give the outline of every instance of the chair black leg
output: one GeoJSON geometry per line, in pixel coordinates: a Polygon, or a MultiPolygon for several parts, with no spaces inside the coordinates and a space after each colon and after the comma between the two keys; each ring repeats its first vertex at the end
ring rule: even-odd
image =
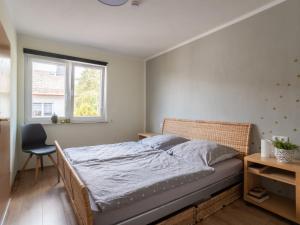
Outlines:
{"type": "Polygon", "coordinates": [[[41,162],[41,171],[43,171],[44,167],[44,166],[43,163],[44,165],[43,160],[43,156],[40,156],[41,162]]]}

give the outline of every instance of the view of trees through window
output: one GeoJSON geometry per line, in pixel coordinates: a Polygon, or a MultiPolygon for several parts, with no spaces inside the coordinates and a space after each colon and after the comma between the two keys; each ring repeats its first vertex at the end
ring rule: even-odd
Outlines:
{"type": "Polygon", "coordinates": [[[100,107],[101,95],[100,97],[101,89],[101,70],[98,69],[79,66],[75,66],[74,77],[74,116],[82,116],[86,117],[95,116],[101,116],[101,111],[100,107]]]}

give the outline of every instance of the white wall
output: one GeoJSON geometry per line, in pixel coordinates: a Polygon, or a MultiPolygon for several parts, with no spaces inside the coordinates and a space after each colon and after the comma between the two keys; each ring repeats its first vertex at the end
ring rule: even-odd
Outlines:
{"type": "MultiPolygon", "coordinates": [[[[137,133],[144,130],[144,65],[143,61],[135,58],[119,55],[112,53],[105,52],[95,48],[62,42],[54,41],[32,37],[24,35],[18,35],[18,57],[19,61],[18,66],[18,94],[19,98],[18,105],[19,109],[18,111],[19,123],[20,127],[24,122],[24,56],[22,52],[23,48],[29,48],[74,56],[91,59],[106,61],[108,62],[107,88],[108,123],[80,124],[52,125],[46,125],[44,126],[48,135],[48,142],[52,144],[55,139],[59,141],[63,147],[92,145],[117,142],[137,139],[137,133]]],[[[27,155],[21,152],[20,141],[20,134],[18,140],[19,162],[19,168],[22,166],[27,155]]],[[[33,159],[30,166],[34,167],[33,159]]]]}
{"type": "Polygon", "coordinates": [[[10,79],[11,85],[11,98],[10,96],[11,102],[11,125],[10,150],[11,154],[10,155],[11,161],[10,165],[11,169],[11,185],[13,181],[17,171],[16,154],[16,141],[17,119],[17,65],[17,41],[16,32],[11,20],[9,16],[5,1],[4,0],[0,0],[0,21],[3,26],[8,38],[10,42],[11,53],[11,81],[10,79]]]}

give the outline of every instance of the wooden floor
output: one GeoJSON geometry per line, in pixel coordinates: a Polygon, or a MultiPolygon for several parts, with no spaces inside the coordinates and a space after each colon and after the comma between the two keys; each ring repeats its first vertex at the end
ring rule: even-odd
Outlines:
{"type": "MultiPolygon", "coordinates": [[[[14,187],[12,200],[5,225],[77,225],[76,220],[62,183],[57,184],[56,171],[53,167],[45,168],[40,175],[38,183],[34,183],[34,171],[26,171],[18,175],[14,187]]],[[[283,225],[294,224],[265,211],[251,205],[247,205],[241,200],[239,200],[226,207],[197,225],[283,225]]]]}
{"type": "Polygon", "coordinates": [[[5,225],[77,225],[75,217],[62,183],[57,183],[56,171],[54,167],[47,167],[40,173],[38,182],[35,184],[34,177],[34,171],[32,170],[20,173],[17,176],[13,190],[12,199],[5,225]]]}

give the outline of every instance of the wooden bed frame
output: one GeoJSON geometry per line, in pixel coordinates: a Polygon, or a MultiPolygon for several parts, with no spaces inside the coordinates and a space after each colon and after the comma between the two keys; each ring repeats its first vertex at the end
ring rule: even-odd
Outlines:
{"type": "MultiPolygon", "coordinates": [[[[240,152],[239,158],[242,158],[249,153],[249,144],[251,124],[247,123],[233,123],[223,122],[201,121],[190,120],[170,119],[165,119],[163,124],[162,133],[165,134],[174,134],[191,139],[201,139],[214,141],[220,144],[231,147],[240,152]]],[[[80,225],[93,225],[93,215],[90,204],[89,196],[87,188],[81,180],[69,162],[66,158],[62,149],[56,140],[55,143],[57,150],[57,164],[58,172],[63,181],[78,221],[80,225]]]]}

